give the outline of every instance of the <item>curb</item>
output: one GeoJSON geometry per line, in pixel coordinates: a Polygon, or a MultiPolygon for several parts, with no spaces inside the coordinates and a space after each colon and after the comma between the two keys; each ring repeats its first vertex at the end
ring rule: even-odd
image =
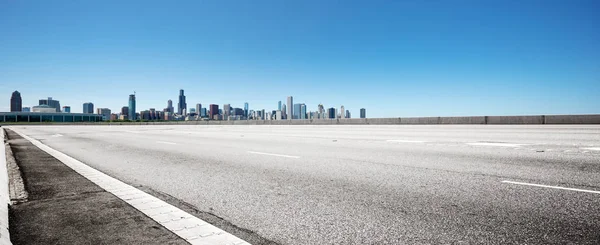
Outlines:
{"type": "Polygon", "coordinates": [[[10,197],[9,193],[7,165],[6,158],[5,132],[3,128],[0,128],[0,133],[2,141],[0,145],[0,244],[12,244],[10,240],[9,227],[9,214],[8,214],[10,202],[10,197]]]}

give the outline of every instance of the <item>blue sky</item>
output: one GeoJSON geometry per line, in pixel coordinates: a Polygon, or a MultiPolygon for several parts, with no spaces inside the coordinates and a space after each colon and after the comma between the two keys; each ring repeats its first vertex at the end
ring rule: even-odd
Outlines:
{"type": "Polygon", "coordinates": [[[51,96],[72,107],[72,112],[81,112],[83,102],[92,101],[96,107],[107,107],[115,111],[126,105],[129,94],[136,90],[139,110],[151,108],[164,109],[169,98],[176,103],[179,88],[185,89],[189,108],[197,103],[222,105],[226,103],[241,108],[246,100],[252,109],[276,109],[278,101],[292,95],[295,101],[306,103],[309,110],[316,110],[318,103],[337,108],[343,105],[358,117],[360,107],[367,108],[368,117],[493,115],[600,113],[600,2],[579,0],[509,1],[466,0],[430,1],[293,1],[289,0],[257,1],[26,1],[0,0],[0,102],[0,111],[8,111],[11,91],[20,90],[25,107],[36,105],[39,99],[51,96]]]}

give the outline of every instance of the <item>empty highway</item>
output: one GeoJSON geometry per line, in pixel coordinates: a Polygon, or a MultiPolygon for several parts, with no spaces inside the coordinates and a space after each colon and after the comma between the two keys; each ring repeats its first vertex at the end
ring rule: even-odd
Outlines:
{"type": "Polygon", "coordinates": [[[211,213],[240,228],[249,230],[266,239],[281,244],[426,244],[459,243],[600,244],[600,125],[471,125],[389,126],[361,125],[349,126],[230,126],[154,125],[150,126],[10,126],[14,130],[39,140],[43,143],[124,182],[167,194],[202,211],[211,213]]]}

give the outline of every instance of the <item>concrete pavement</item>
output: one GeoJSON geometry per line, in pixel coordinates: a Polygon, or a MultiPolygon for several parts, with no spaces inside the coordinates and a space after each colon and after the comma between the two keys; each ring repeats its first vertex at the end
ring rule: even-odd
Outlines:
{"type": "Polygon", "coordinates": [[[221,218],[233,226],[251,231],[268,240],[283,244],[515,243],[560,244],[568,243],[593,244],[600,242],[600,194],[593,192],[600,190],[600,126],[581,125],[495,126],[490,125],[446,126],[168,126],[60,126],[18,127],[14,128],[109,175],[128,183],[166,194],[201,211],[221,218]],[[512,182],[536,184],[540,186],[516,184],[512,182]]]}

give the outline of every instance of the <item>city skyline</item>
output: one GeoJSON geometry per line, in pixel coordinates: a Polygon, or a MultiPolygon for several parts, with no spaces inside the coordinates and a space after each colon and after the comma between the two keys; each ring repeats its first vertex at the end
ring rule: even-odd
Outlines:
{"type": "MultiPolygon", "coordinates": [[[[23,107],[37,105],[37,100],[51,96],[78,112],[82,102],[91,101],[96,105],[116,111],[128,102],[122,99],[135,90],[138,94],[138,108],[164,108],[166,98],[177,102],[177,89],[185,88],[188,103],[243,105],[247,101],[255,108],[275,109],[274,104],[290,94],[313,110],[320,103],[338,108],[342,104],[355,116],[362,107],[369,108],[369,117],[556,114],[581,114],[598,113],[597,96],[600,92],[597,68],[600,62],[595,54],[600,53],[600,34],[596,30],[598,1],[554,1],[543,4],[498,3],[499,7],[475,1],[459,2],[339,2],[304,1],[287,4],[275,1],[254,3],[210,4],[203,2],[182,2],[176,5],[158,2],[111,7],[114,3],[58,2],[53,3],[8,1],[0,9],[0,27],[4,32],[0,49],[0,91],[17,91],[23,94],[23,107]],[[146,11],[147,15],[132,19],[131,12],[146,11]],[[165,7],[174,10],[175,15],[162,12],[165,7]],[[148,25],[159,28],[144,28],[148,25]]],[[[0,93],[0,101],[9,101],[10,93],[0,93]]],[[[1,102],[0,111],[10,111],[9,105],[1,102]]]]}

